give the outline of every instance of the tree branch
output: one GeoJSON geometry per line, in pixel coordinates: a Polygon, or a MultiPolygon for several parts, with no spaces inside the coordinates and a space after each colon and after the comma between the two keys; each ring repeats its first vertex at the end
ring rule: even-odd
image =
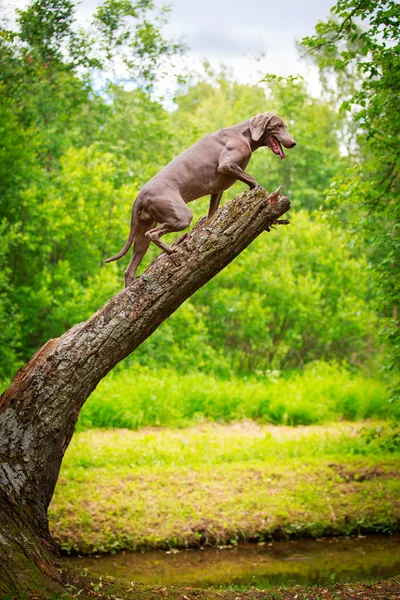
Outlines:
{"type": "Polygon", "coordinates": [[[343,31],[346,24],[351,21],[353,17],[366,2],[366,0],[360,0],[360,1],[349,14],[342,22],[338,30],[334,36],[330,39],[318,45],[308,49],[300,58],[299,60],[304,59],[309,54],[318,50],[327,45],[330,45],[337,41],[339,37],[343,31]]]}

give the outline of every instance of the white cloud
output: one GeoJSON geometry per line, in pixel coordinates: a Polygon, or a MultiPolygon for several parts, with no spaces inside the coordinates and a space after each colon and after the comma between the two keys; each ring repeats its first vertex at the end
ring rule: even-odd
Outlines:
{"type": "MultiPolygon", "coordinates": [[[[176,70],[187,68],[200,71],[203,58],[207,60],[215,67],[222,63],[230,67],[237,78],[243,82],[254,83],[260,79],[263,74],[270,72],[284,76],[300,74],[306,78],[314,95],[319,93],[317,70],[299,59],[295,46],[295,41],[312,34],[314,27],[318,20],[327,16],[335,0],[231,0],[172,0],[172,10],[165,32],[175,40],[183,40],[189,47],[187,57],[175,59],[176,70]],[[258,62],[253,58],[265,53],[264,59],[258,62]]],[[[83,26],[88,23],[92,13],[101,0],[82,0],[78,6],[77,15],[83,26]]],[[[27,0],[14,0],[7,5],[22,8],[28,4],[27,0]]],[[[168,77],[160,86],[160,90],[169,88],[173,78],[168,77]]],[[[164,0],[157,0],[156,4],[160,6],[164,0]]]]}

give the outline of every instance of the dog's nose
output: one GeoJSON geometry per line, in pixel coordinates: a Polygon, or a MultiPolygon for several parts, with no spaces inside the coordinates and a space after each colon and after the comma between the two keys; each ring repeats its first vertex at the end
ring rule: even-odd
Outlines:
{"type": "Polygon", "coordinates": [[[294,139],[290,147],[293,148],[296,146],[296,141],[295,143],[294,139]]]}

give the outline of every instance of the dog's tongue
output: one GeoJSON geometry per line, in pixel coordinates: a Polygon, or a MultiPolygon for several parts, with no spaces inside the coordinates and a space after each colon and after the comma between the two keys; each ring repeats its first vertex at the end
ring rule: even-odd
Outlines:
{"type": "Polygon", "coordinates": [[[283,160],[285,157],[285,155],[282,148],[281,144],[278,141],[279,152],[281,160],[283,160]]]}

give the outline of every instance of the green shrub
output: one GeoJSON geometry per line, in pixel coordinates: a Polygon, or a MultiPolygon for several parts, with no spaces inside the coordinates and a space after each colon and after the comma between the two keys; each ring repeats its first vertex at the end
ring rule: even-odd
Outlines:
{"type": "Polygon", "coordinates": [[[267,423],[293,425],[304,425],[321,423],[340,419],[355,420],[370,418],[387,418],[400,416],[400,407],[387,401],[387,384],[383,379],[367,377],[362,373],[353,374],[337,364],[320,363],[312,364],[303,371],[281,376],[274,374],[262,378],[225,380],[201,373],[180,374],[176,371],[163,369],[157,371],[137,366],[117,373],[112,373],[102,381],[83,408],[78,425],[80,430],[98,427],[136,429],[148,426],[183,427],[204,420],[227,422],[248,418],[267,423]]]}

